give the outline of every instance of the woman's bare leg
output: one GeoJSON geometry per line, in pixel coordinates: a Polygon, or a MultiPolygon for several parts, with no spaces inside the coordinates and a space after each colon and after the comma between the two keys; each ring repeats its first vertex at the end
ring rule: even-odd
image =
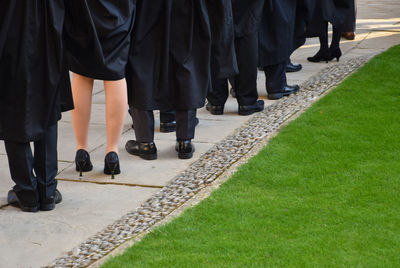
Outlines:
{"type": "Polygon", "coordinates": [[[72,89],[74,104],[74,109],[71,113],[74,130],[76,141],[76,148],[77,150],[81,149],[88,150],[88,132],[91,113],[92,96],[93,84],[94,79],[77,74],[73,73],[72,80],[72,89]]]}
{"type": "Polygon", "coordinates": [[[115,81],[104,81],[106,100],[106,115],[107,137],[107,144],[106,153],[113,151],[118,154],[118,146],[121,135],[126,117],[127,111],[127,88],[125,79],[115,81]]]}

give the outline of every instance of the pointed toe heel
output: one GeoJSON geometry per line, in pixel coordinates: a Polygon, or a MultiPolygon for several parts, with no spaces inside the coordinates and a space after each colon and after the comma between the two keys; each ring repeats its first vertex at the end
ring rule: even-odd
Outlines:
{"type": "Polygon", "coordinates": [[[76,153],[75,161],[76,167],[76,171],[80,172],[79,173],[79,176],[82,177],[82,173],[85,172],[91,171],[93,168],[93,166],[90,160],[90,158],[89,154],[86,150],[82,149],[79,149],[76,153]]]}
{"type": "Polygon", "coordinates": [[[111,179],[115,179],[115,175],[120,174],[120,167],[118,155],[114,152],[110,152],[105,156],[104,173],[104,174],[111,175],[111,179]]]}

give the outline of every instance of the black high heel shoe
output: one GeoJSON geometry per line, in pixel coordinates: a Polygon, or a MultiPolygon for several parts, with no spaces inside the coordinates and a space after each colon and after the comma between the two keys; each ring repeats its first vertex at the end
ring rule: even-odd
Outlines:
{"type": "Polygon", "coordinates": [[[115,177],[114,175],[120,174],[120,168],[118,155],[114,152],[110,152],[105,156],[104,173],[104,174],[111,175],[111,179],[114,179],[115,177]]]}
{"type": "Polygon", "coordinates": [[[86,150],[82,149],[79,149],[76,153],[75,161],[76,165],[76,171],[80,172],[80,175],[78,176],[82,177],[82,172],[87,172],[92,170],[93,168],[93,166],[90,160],[90,158],[89,154],[86,150]]]}
{"type": "Polygon", "coordinates": [[[330,59],[330,51],[329,49],[325,50],[321,50],[321,48],[314,56],[310,57],[307,58],[308,61],[313,62],[318,62],[325,61],[327,64],[330,59]]]}
{"type": "Polygon", "coordinates": [[[339,61],[339,60],[342,55],[342,53],[340,47],[336,47],[338,48],[330,48],[330,59],[329,59],[330,61],[334,59],[335,57],[338,63],[339,61]]]}

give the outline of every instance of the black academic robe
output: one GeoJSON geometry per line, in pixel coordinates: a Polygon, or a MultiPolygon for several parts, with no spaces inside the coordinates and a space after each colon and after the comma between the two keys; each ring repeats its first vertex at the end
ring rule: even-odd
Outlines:
{"type": "Polygon", "coordinates": [[[295,50],[304,44],[306,40],[307,34],[307,30],[311,21],[313,13],[313,11],[315,7],[315,0],[297,0],[296,7],[296,16],[294,30],[294,40],[293,51],[295,50]]]}
{"type": "Polygon", "coordinates": [[[265,0],[232,0],[232,5],[234,21],[235,36],[238,38],[257,33],[259,28],[263,9],[265,0]]]}
{"type": "Polygon", "coordinates": [[[61,117],[61,111],[72,109],[73,105],[68,71],[64,62],[62,34],[64,23],[64,0],[0,0],[0,139],[17,142],[29,142],[41,139],[44,132],[48,127],[54,125],[61,117]]]}
{"type": "Polygon", "coordinates": [[[349,7],[346,11],[345,9],[344,18],[344,22],[342,30],[342,32],[355,32],[356,28],[356,2],[355,0],[351,0],[349,4],[351,5],[349,7]]]}
{"type": "Polygon", "coordinates": [[[217,60],[219,78],[228,77],[236,75],[234,49],[234,39],[231,4],[230,0],[176,0],[172,1],[162,0],[139,0],[137,6],[137,15],[133,32],[131,49],[127,71],[128,97],[130,106],[142,110],[190,110],[202,107],[205,103],[206,94],[211,85],[211,73],[210,68],[211,52],[217,60]]]}
{"type": "Polygon", "coordinates": [[[259,31],[259,66],[264,67],[283,63],[287,61],[293,50],[294,38],[294,31],[296,11],[296,0],[266,0],[264,5],[261,23],[259,31]]]}
{"type": "Polygon", "coordinates": [[[329,22],[335,27],[342,27],[344,22],[344,15],[350,7],[352,0],[315,0],[315,6],[311,22],[307,30],[307,37],[314,37],[319,36],[322,31],[326,31],[325,22],[329,22]]]}
{"type": "Polygon", "coordinates": [[[136,0],[67,0],[67,6],[65,36],[67,51],[68,64],[71,71],[91,78],[103,80],[119,80],[125,77],[125,72],[130,46],[131,33],[134,23],[136,0]]]}

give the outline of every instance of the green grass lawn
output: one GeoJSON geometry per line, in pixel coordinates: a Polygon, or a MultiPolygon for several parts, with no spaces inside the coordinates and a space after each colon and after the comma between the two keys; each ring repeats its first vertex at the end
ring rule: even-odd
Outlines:
{"type": "Polygon", "coordinates": [[[170,223],[157,229],[123,254],[107,262],[104,267],[320,267],[400,267],[400,45],[378,56],[281,131],[264,149],[207,199],[170,223]]]}

